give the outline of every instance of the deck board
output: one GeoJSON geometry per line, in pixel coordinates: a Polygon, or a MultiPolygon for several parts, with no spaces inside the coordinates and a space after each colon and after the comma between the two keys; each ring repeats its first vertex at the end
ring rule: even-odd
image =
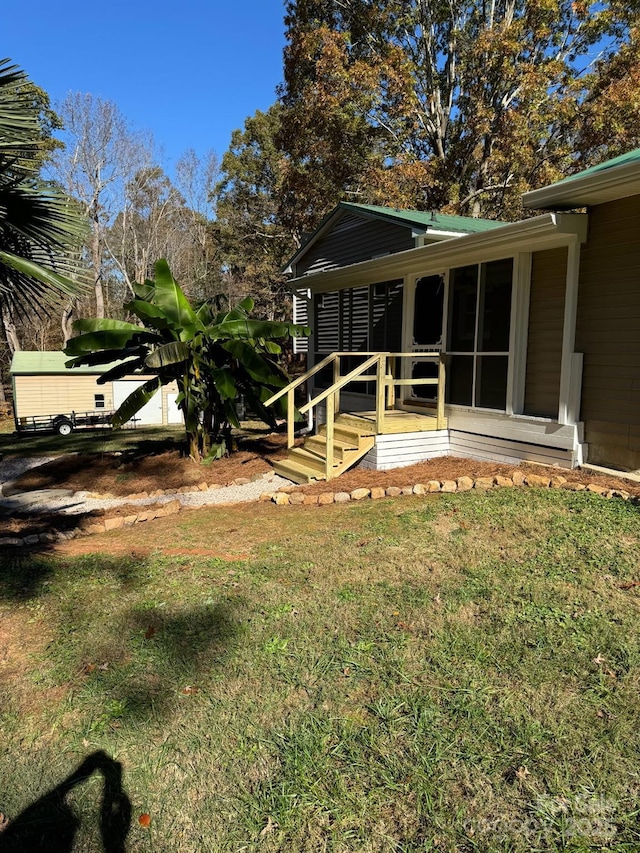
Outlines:
{"type": "MultiPolygon", "coordinates": [[[[385,412],[382,434],[396,434],[436,430],[438,428],[436,415],[422,415],[412,412],[407,412],[399,410],[385,412]]],[[[375,433],[376,415],[375,411],[356,411],[352,412],[340,412],[340,418],[344,423],[348,423],[350,419],[364,421],[371,424],[372,429],[375,433]]],[[[439,428],[447,429],[446,423],[439,428]]]]}

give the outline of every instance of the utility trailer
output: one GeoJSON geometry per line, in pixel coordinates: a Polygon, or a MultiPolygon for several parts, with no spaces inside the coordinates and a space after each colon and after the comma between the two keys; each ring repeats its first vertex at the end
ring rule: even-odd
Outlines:
{"type": "Polygon", "coordinates": [[[116,410],[93,410],[95,411],[63,413],[53,415],[25,416],[18,418],[16,422],[19,435],[31,434],[39,432],[56,432],[63,436],[71,434],[75,429],[109,428],[116,410]]]}

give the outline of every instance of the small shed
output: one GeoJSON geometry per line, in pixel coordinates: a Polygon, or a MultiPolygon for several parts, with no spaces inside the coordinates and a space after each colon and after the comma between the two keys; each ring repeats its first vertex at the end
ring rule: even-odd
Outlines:
{"type": "MultiPolygon", "coordinates": [[[[133,374],[118,380],[99,384],[100,377],[118,363],[116,362],[107,365],[85,366],[68,369],[65,365],[70,358],[61,351],[19,351],[14,354],[10,370],[12,381],[15,419],[17,428],[21,419],[84,412],[97,412],[117,409],[132,391],[149,379],[151,375],[133,374]]],[[[176,404],[178,389],[176,383],[170,383],[162,388],[137,414],[136,423],[142,425],[153,425],[182,424],[182,415],[176,404]]]]}

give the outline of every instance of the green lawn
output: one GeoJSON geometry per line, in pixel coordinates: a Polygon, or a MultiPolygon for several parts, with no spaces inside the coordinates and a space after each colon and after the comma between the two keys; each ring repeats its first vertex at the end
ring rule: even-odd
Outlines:
{"type": "Polygon", "coordinates": [[[0,457],[5,456],[54,456],[67,453],[100,453],[129,450],[135,452],[142,452],[152,447],[156,450],[161,449],[177,449],[184,440],[184,429],[180,427],[140,427],[136,429],[121,429],[117,430],[105,429],[80,429],[67,436],[46,432],[20,436],[15,433],[13,421],[4,421],[4,430],[0,430],[0,457]]]}
{"type": "MultiPolygon", "coordinates": [[[[114,556],[118,532],[94,539],[102,553],[77,558],[48,556],[3,558],[0,589],[0,811],[12,819],[98,749],[122,764],[122,783],[133,809],[126,849],[133,851],[524,851],[639,851],[640,731],[639,589],[628,584],[639,577],[640,509],[632,503],[561,491],[506,490],[400,499],[326,507],[208,508],[141,529],[140,546],[160,542],[182,552],[245,550],[248,558],[231,562],[207,556],[163,556],[158,552],[114,556]],[[151,816],[148,829],[138,823],[142,813],[151,816]]],[[[97,838],[102,785],[96,775],[67,795],[80,822],[75,850],[102,850],[97,838]]]]}

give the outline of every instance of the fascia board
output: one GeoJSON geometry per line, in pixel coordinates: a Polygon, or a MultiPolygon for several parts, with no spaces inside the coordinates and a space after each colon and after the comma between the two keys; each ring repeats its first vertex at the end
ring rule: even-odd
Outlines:
{"type": "Polygon", "coordinates": [[[454,240],[445,240],[379,258],[365,261],[340,268],[316,273],[291,280],[288,286],[293,290],[304,287],[318,292],[368,284],[376,279],[381,281],[417,273],[424,274],[470,263],[477,263],[522,251],[527,252],[570,244],[577,239],[582,243],[586,239],[588,216],[584,214],[568,214],[548,213],[531,219],[509,224],[489,232],[462,236],[454,240]]]}
{"type": "Polygon", "coordinates": [[[575,207],[595,204],[640,193],[640,167],[637,162],[625,164],[582,177],[577,176],[566,182],[561,182],[522,194],[524,207],[531,209],[542,209],[548,207],[571,206],[575,207]]]}

